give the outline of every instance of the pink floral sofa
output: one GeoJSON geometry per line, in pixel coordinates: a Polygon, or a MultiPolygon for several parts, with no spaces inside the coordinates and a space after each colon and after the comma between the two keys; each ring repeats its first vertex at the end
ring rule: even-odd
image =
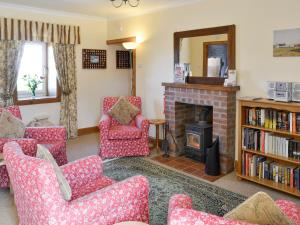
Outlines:
{"type": "MultiPolygon", "coordinates": [[[[214,215],[203,212],[197,211],[192,209],[192,200],[189,196],[181,194],[176,195],[172,196],[169,202],[168,225],[195,225],[199,224],[212,225],[226,224],[227,225],[250,225],[249,223],[241,222],[227,219],[214,215]]],[[[282,200],[277,200],[276,203],[287,216],[294,221],[296,225],[300,225],[300,208],[294,203],[290,201],[282,200]]]]}
{"type": "Polygon", "coordinates": [[[147,179],[141,176],[136,176],[120,182],[116,182],[102,174],[102,162],[99,156],[91,156],[65,165],[61,167],[62,171],[70,185],[72,190],[72,199],[66,202],[62,197],[57,179],[52,165],[48,162],[44,160],[24,155],[19,145],[15,142],[10,142],[4,145],[4,155],[14,194],[20,225],[60,225],[64,224],[69,225],[111,225],[118,222],[129,221],[136,221],[149,222],[149,212],[148,203],[149,185],[147,179]]]}
{"type": "MultiPolygon", "coordinates": [[[[67,137],[66,130],[64,127],[56,126],[58,127],[26,127],[25,134],[24,138],[18,139],[0,138],[0,153],[2,153],[4,144],[10,141],[16,141],[21,145],[23,150],[25,154],[31,156],[35,156],[37,147],[36,146],[37,144],[41,144],[47,147],[59,165],[63,165],[67,163],[66,145],[66,141],[67,137]]],[[[0,166],[0,188],[4,188],[9,187],[9,180],[7,172],[5,166],[0,166]]],[[[6,108],[9,111],[15,116],[20,119],[22,119],[19,107],[17,106],[11,106],[6,108]]],[[[0,115],[3,109],[4,108],[0,108],[0,115]]]]}
{"type": "Polygon", "coordinates": [[[100,154],[102,158],[110,158],[126,156],[141,156],[148,155],[150,152],[148,145],[148,139],[149,121],[141,115],[141,97],[136,97],[131,96],[127,97],[128,101],[140,109],[140,114],[132,121],[130,125],[122,125],[116,120],[107,114],[109,110],[117,101],[119,97],[105,97],[103,103],[103,115],[100,121],[99,127],[100,133],[100,154]]]}

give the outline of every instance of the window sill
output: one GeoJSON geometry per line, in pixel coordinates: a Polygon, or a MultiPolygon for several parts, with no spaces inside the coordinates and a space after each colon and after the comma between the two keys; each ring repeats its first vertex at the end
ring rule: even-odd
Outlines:
{"type": "Polygon", "coordinates": [[[24,99],[15,99],[15,104],[18,105],[27,105],[42,104],[53,103],[60,102],[61,100],[60,96],[58,97],[48,96],[50,97],[37,97],[33,99],[32,98],[24,99]]]}

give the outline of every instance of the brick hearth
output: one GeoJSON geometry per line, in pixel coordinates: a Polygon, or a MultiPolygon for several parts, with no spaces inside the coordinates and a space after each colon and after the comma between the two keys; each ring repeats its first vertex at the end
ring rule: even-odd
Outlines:
{"type": "MultiPolygon", "coordinates": [[[[231,172],[234,168],[235,148],[235,130],[236,108],[236,92],[240,87],[226,87],[214,85],[177,84],[171,83],[162,83],[165,88],[165,105],[166,103],[165,111],[166,119],[170,126],[170,129],[176,140],[178,147],[176,148],[174,144],[170,145],[171,153],[173,155],[178,155],[183,152],[184,135],[185,131],[184,128],[184,124],[188,122],[193,122],[199,113],[200,106],[213,106],[213,133],[214,137],[220,136],[220,158],[221,172],[224,174],[231,172]]],[[[173,143],[172,139],[169,139],[170,143],[173,143]]]]}

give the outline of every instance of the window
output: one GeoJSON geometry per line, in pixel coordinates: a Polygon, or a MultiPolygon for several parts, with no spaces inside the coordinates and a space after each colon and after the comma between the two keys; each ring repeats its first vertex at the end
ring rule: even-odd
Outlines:
{"type": "Polygon", "coordinates": [[[24,49],[20,64],[18,76],[16,96],[16,103],[20,105],[35,104],[51,102],[56,102],[60,101],[60,91],[57,80],[57,73],[55,65],[53,50],[52,46],[42,42],[25,42],[24,49]],[[26,84],[27,82],[24,80],[24,76],[29,76],[30,75],[31,77],[36,76],[43,82],[38,85],[35,94],[36,94],[33,99],[32,94],[26,84]]]}

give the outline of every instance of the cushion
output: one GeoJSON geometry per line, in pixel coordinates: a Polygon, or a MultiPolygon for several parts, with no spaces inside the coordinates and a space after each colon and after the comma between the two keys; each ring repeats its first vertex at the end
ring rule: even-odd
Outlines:
{"type": "Polygon", "coordinates": [[[13,114],[6,110],[2,110],[0,117],[0,138],[23,138],[25,133],[25,126],[22,121],[13,115],[13,114]]]}
{"type": "Polygon", "coordinates": [[[56,176],[63,198],[68,201],[71,199],[72,195],[71,187],[70,186],[63,174],[60,168],[57,164],[55,160],[47,148],[42,145],[38,144],[37,147],[37,152],[36,157],[48,161],[53,165],[56,176]]]}
{"type": "Polygon", "coordinates": [[[108,114],[118,121],[120,124],[124,125],[128,125],[135,117],[139,112],[139,109],[128,101],[125,97],[120,97],[118,100],[108,112],[108,114]]]}
{"type": "Polygon", "coordinates": [[[132,126],[121,125],[119,126],[114,126],[110,128],[108,136],[108,139],[112,140],[123,139],[121,140],[128,139],[137,139],[141,138],[142,132],[139,128],[132,126]]]}
{"type": "Polygon", "coordinates": [[[281,210],[276,204],[270,196],[263,192],[258,192],[249,198],[244,202],[228,213],[223,217],[225,218],[242,221],[250,223],[265,225],[290,225],[294,224],[281,210]]]}

